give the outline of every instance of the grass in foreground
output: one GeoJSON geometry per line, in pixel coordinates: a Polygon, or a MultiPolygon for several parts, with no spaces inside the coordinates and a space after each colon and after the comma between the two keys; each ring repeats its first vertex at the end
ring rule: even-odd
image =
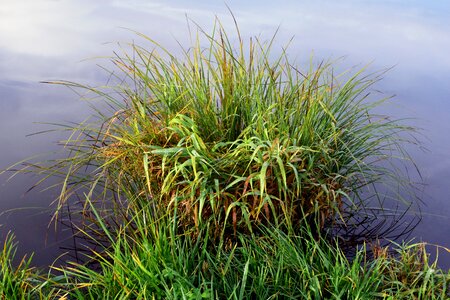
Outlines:
{"type": "Polygon", "coordinates": [[[450,272],[446,273],[436,267],[436,262],[429,263],[423,244],[414,244],[398,247],[395,255],[387,254],[387,249],[380,249],[375,260],[369,259],[365,248],[358,251],[353,259],[349,260],[335,243],[315,238],[307,231],[301,236],[290,236],[278,229],[262,229],[263,234],[257,237],[239,235],[240,245],[229,249],[213,247],[207,237],[196,240],[175,234],[165,222],[145,226],[140,225],[132,235],[123,232],[114,238],[113,244],[105,251],[94,253],[92,258],[99,262],[97,270],[75,263],[59,270],[63,275],[56,278],[39,277],[24,264],[15,269],[4,263],[11,252],[2,252],[2,282],[16,282],[1,289],[0,295],[6,299],[52,299],[63,296],[67,299],[449,299],[450,272]]]}
{"type": "Polygon", "coordinates": [[[0,255],[0,295],[4,298],[11,298],[16,296],[21,297],[26,291],[31,289],[32,283],[31,281],[36,277],[32,268],[30,269],[31,257],[27,259],[24,257],[16,268],[11,267],[15,257],[16,247],[13,241],[13,235],[8,234],[4,242],[0,255]]]}
{"type": "Polygon", "coordinates": [[[135,230],[131,231],[124,227],[112,241],[112,246],[105,251],[94,253],[92,258],[100,263],[97,270],[78,264],[62,269],[71,289],[71,297],[80,299],[104,297],[108,299],[297,299],[446,299],[449,295],[450,274],[438,269],[436,262],[430,263],[423,244],[415,244],[398,246],[395,254],[388,254],[388,248],[378,249],[375,259],[371,259],[364,246],[352,259],[348,259],[336,243],[312,235],[311,230],[305,227],[300,235],[289,235],[277,228],[261,228],[258,236],[239,234],[239,242],[230,247],[219,247],[205,234],[196,240],[184,235],[177,234],[172,225],[173,219],[167,218],[146,225],[142,216],[148,215],[148,208],[144,208],[134,215],[135,230]]]}

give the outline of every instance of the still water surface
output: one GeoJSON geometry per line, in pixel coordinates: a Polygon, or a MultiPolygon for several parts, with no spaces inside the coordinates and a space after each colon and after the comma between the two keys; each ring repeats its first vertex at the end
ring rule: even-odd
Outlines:
{"type": "MultiPolygon", "coordinates": [[[[344,56],[343,67],[372,62],[371,68],[375,70],[395,66],[377,87],[388,95],[396,94],[394,104],[384,107],[384,113],[400,118],[414,118],[408,123],[423,128],[421,140],[426,152],[410,146],[410,153],[421,171],[426,185],[422,194],[422,221],[409,238],[450,247],[450,55],[450,4],[445,1],[434,1],[430,4],[424,1],[345,1],[318,1],[313,4],[306,1],[285,1],[282,6],[272,1],[248,1],[244,4],[234,1],[228,1],[245,36],[256,35],[269,39],[279,25],[280,46],[295,36],[288,52],[301,63],[309,58],[312,52],[316,58],[338,58],[344,56]]],[[[106,77],[95,64],[107,64],[105,59],[87,60],[82,59],[111,55],[114,49],[118,49],[116,42],[130,42],[137,38],[127,28],[142,32],[161,42],[168,48],[176,48],[176,39],[187,46],[186,14],[205,28],[211,28],[215,15],[219,16],[226,27],[232,28],[232,20],[222,1],[199,1],[188,5],[180,1],[163,2],[138,0],[108,1],[66,0],[0,1],[0,170],[31,155],[57,150],[56,140],[63,138],[62,134],[28,135],[51,127],[34,122],[57,122],[80,121],[89,115],[88,105],[67,89],[38,83],[45,80],[62,79],[95,85],[105,83],[106,77]]],[[[48,266],[61,252],[60,243],[71,245],[69,230],[63,230],[57,234],[47,227],[51,213],[50,204],[58,191],[26,191],[38,178],[30,176],[18,176],[7,182],[8,173],[0,176],[0,237],[2,241],[9,230],[14,232],[19,242],[19,255],[35,251],[35,264],[48,266]]],[[[440,266],[450,269],[450,253],[440,252],[440,266]]]]}

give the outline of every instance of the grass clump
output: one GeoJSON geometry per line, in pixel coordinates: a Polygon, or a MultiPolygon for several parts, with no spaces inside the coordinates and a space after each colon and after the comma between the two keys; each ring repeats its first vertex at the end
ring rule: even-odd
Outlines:
{"type": "Polygon", "coordinates": [[[271,54],[272,40],[266,43],[254,38],[245,43],[238,30],[237,42],[233,43],[218,22],[211,35],[199,30],[192,46],[183,49],[180,59],[148,37],[142,37],[150,43],[150,50],[134,44],[130,45],[132,52],[112,59],[122,75],[110,74],[121,82],[105,89],[64,82],[58,82],[68,86],[85,89],[100,96],[112,110],[112,115],[99,112],[100,124],[83,124],[74,128],[72,138],[65,144],[71,151],[71,157],[43,170],[51,175],[62,174],[65,178],[58,204],[63,205],[70,195],[91,191],[90,200],[106,199],[110,203],[119,201],[122,208],[140,207],[149,201],[153,208],[152,216],[156,218],[168,214],[177,221],[173,224],[182,232],[194,236],[206,226],[215,239],[234,236],[239,232],[253,233],[260,224],[282,225],[289,230],[298,230],[304,220],[321,228],[329,220],[344,219],[343,212],[356,209],[363,211],[366,199],[361,192],[365,186],[378,182],[382,173],[393,180],[399,175],[382,167],[378,162],[394,155],[402,156],[399,134],[412,129],[373,114],[371,110],[386,99],[368,102],[371,86],[379,80],[381,74],[364,75],[364,70],[335,76],[332,63],[311,64],[308,69],[300,71],[284,51],[277,57],[271,54]],[[86,175],[86,164],[95,171],[86,175]]]}
{"type": "Polygon", "coordinates": [[[403,134],[414,129],[371,112],[387,99],[370,99],[371,88],[381,77],[382,73],[365,74],[365,70],[335,74],[332,62],[312,63],[303,70],[290,59],[284,48],[278,56],[272,54],[273,39],[266,43],[254,38],[245,43],[238,29],[236,39],[229,37],[218,20],[211,35],[199,29],[190,48],[181,48],[181,55],[177,56],[146,36],[140,35],[150,46],[129,45],[131,51],[111,59],[118,69],[110,73],[110,84],[105,87],[92,87],[70,82],[52,82],[93,93],[106,103],[106,108],[95,109],[97,120],[67,127],[71,137],[63,144],[69,151],[68,157],[45,164],[26,165],[25,170],[63,178],[55,217],[60,217],[65,207],[70,207],[72,226],[88,247],[87,263],[74,262],[57,270],[63,275],[44,279],[50,294],[73,299],[284,299],[294,298],[315,299],[438,299],[447,297],[449,275],[436,268],[436,263],[429,263],[421,244],[401,246],[397,255],[389,255],[383,247],[372,260],[364,245],[350,260],[343,251],[335,238],[325,234],[333,222],[347,223],[347,216],[362,214],[373,204],[368,187],[377,187],[383,178],[396,183],[397,190],[404,184],[395,169],[386,168],[386,161],[396,158],[408,159],[402,148],[403,134]],[[80,203],[79,220],[74,208],[80,203]]]}
{"type": "Polygon", "coordinates": [[[32,266],[32,255],[28,258],[25,256],[18,260],[16,259],[17,244],[14,240],[14,234],[8,233],[3,243],[3,246],[0,250],[0,299],[10,300],[11,299],[55,299],[64,295],[61,290],[56,284],[61,278],[50,277],[44,274],[38,269],[32,266]]]}
{"type": "Polygon", "coordinates": [[[24,296],[31,288],[31,282],[35,276],[33,270],[30,266],[31,258],[23,258],[20,262],[17,267],[13,267],[13,261],[15,257],[16,249],[14,242],[14,238],[12,234],[7,235],[0,253],[0,297],[4,299],[15,297],[16,295],[20,298],[24,296]]]}

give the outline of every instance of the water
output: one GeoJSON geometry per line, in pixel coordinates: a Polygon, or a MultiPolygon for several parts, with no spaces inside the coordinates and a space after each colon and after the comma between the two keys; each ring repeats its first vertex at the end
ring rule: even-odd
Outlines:
{"type": "MultiPolygon", "coordinates": [[[[288,53],[300,62],[307,60],[313,51],[316,58],[345,57],[340,67],[372,62],[371,69],[395,66],[378,86],[383,92],[396,95],[395,104],[384,108],[387,114],[403,118],[415,118],[408,122],[422,128],[422,146],[429,149],[425,152],[411,146],[411,154],[421,171],[426,185],[423,192],[422,221],[412,234],[416,241],[424,241],[450,248],[450,134],[450,56],[450,4],[445,1],[376,1],[347,1],[322,1],[314,3],[288,1],[280,5],[271,1],[245,2],[229,1],[244,36],[257,35],[268,39],[280,24],[278,40],[283,43],[295,36],[288,53]]],[[[77,100],[77,96],[64,88],[38,83],[44,80],[63,79],[92,84],[106,83],[106,76],[94,64],[107,62],[103,59],[82,61],[87,58],[109,55],[118,48],[116,42],[130,42],[138,38],[126,28],[143,32],[172,49],[176,47],[176,39],[187,46],[188,38],[185,14],[206,28],[210,28],[216,14],[220,17],[226,28],[232,29],[234,23],[222,2],[199,1],[188,6],[179,1],[149,3],[143,0],[118,1],[56,0],[14,1],[0,0],[0,168],[4,168],[20,160],[35,154],[55,150],[57,140],[63,136],[56,134],[26,136],[51,127],[33,122],[53,122],[80,121],[90,113],[85,102],[77,100]]],[[[56,195],[56,191],[39,192],[35,190],[24,194],[37,178],[29,176],[19,176],[7,182],[8,173],[0,176],[0,237],[2,241],[9,229],[15,233],[19,242],[19,254],[35,251],[35,264],[48,266],[60,252],[59,243],[70,245],[69,232],[63,230],[56,235],[47,227],[51,213],[49,205],[56,195]]],[[[440,266],[450,269],[450,253],[440,251],[440,266]]]]}

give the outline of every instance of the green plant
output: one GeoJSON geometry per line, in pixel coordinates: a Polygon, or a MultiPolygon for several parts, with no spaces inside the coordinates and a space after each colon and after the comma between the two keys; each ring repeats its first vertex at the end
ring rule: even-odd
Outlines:
{"type": "Polygon", "coordinates": [[[99,122],[86,123],[70,128],[71,138],[64,143],[71,153],[69,158],[57,161],[53,166],[38,167],[38,171],[51,176],[63,176],[62,190],[58,200],[60,209],[71,196],[91,191],[90,201],[106,200],[108,207],[118,209],[111,218],[123,218],[129,208],[142,206],[149,202],[153,208],[152,216],[172,215],[180,232],[194,236],[206,225],[215,238],[236,236],[237,231],[251,233],[261,224],[283,225],[290,230],[298,230],[303,221],[323,227],[326,221],[340,219],[345,222],[344,210],[363,211],[366,205],[363,188],[379,181],[382,176],[391,180],[398,178],[398,173],[379,164],[395,155],[405,158],[400,135],[413,129],[370,112],[385,100],[369,101],[370,87],[379,80],[382,73],[364,75],[364,70],[336,75],[330,62],[312,63],[304,72],[292,63],[284,49],[278,57],[271,54],[273,39],[268,42],[252,39],[246,45],[237,28],[238,40],[234,45],[218,21],[211,35],[199,29],[193,46],[181,49],[183,54],[179,58],[149,38],[140,34],[150,45],[151,50],[132,44],[132,52],[112,58],[122,75],[111,72],[111,77],[120,80],[117,85],[112,84],[105,89],[91,87],[69,82],[53,82],[93,92],[106,102],[113,114],[97,109],[99,122]]]}
{"type": "MultiPolygon", "coordinates": [[[[429,261],[429,255],[425,249],[426,243],[404,243],[401,245],[396,244],[396,256],[388,255],[386,250],[382,251],[382,254],[377,257],[377,261],[383,281],[383,292],[379,294],[388,299],[448,299],[450,296],[450,271],[444,272],[438,268],[436,259],[433,263],[429,261]]],[[[448,253],[450,250],[444,248],[448,253]]]]}
{"type": "Polygon", "coordinates": [[[57,278],[53,278],[43,275],[41,275],[39,270],[31,266],[32,262],[32,255],[28,259],[25,255],[20,261],[15,261],[16,255],[17,245],[14,241],[14,234],[8,233],[3,244],[3,246],[0,250],[0,299],[55,299],[55,297],[65,295],[60,291],[55,284],[57,278]]]}
{"type": "MultiPolygon", "coordinates": [[[[192,47],[182,49],[179,58],[148,37],[138,34],[151,45],[146,48],[131,43],[131,51],[111,59],[119,71],[110,72],[111,83],[104,87],[92,87],[70,82],[51,82],[92,93],[107,104],[94,110],[95,119],[63,128],[71,134],[64,144],[69,157],[44,163],[26,164],[23,170],[44,174],[44,179],[56,176],[62,177],[55,218],[60,217],[66,204],[71,208],[71,222],[78,235],[93,245],[85,258],[97,266],[76,262],[58,269],[63,276],[43,278],[36,289],[42,295],[43,287],[50,295],[80,299],[200,299],[269,299],[282,298],[331,299],[405,298],[434,299],[448,295],[448,275],[430,265],[420,245],[402,245],[397,256],[390,256],[383,250],[371,261],[364,248],[357,249],[354,257],[349,260],[334,238],[323,234],[329,223],[338,222],[346,224],[348,216],[364,214],[376,193],[367,194],[369,187],[375,187],[385,179],[400,188],[408,185],[396,171],[382,163],[399,158],[409,160],[402,147],[404,135],[415,129],[373,113],[373,109],[387,100],[370,98],[371,87],[382,77],[383,72],[365,74],[365,69],[336,75],[332,62],[312,63],[303,70],[291,61],[285,49],[278,56],[271,54],[274,38],[266,43],[252,38],[246,45],[237,27],[236,44],[225,32],[218,20],[211,35],[199,29],[192,47]]],[[[18,284],[17,289],[28,290],[27,277],[13,272],[11,265],[2,263],[6,279],[18,284]]]]}
{"type": "MultiPolygon", "coordinates": [[[[147,225],[145,217],[152,209],[148,206],[133,213],[133,222],[117,231],[108,233],[112,238],[110,247],[104,251],[94,253],[91,258],[99,263],[98,269],[94,270],[82,264],[75,263],[61,269],[66,279],[70,298],[77,299],[167,299],[445,299],[449,294],[448,288],[450,274],[436,268],[436,262],[429,264],[422,244],[412,244],[396,245],[397,255],[390,254],[386,248],[378,250],[373,260],[364,247],[357,250],[355,255],[351,260],[341,250],[338,243],[315,237],[306,225],[298,235],[290,235],[280,229],[271,227],[260,228],[261,232],[259,236],[238,233],[239,242],[228,249],[216,246],[207,234],[200,234],[201,238],[194,240],[188,236],[176,234],[171,223],[174,219],[167,217],[147,225]],[[125,228],[133,224],[133,230],[125,228]]],[[[105,220],[99,219],[99,223],[107,230],[105,220]]]]}
{"type": "Polygon", "coordinates": [[[15,256],[16,248],[13,241],[14,239],[13,235],[8,233],[0,253],[0,263],[1,267],[0,272],[0,276],[1,280],[0,285],[0,296],[4,299],[10,299],[15,296],[24,297],[25,292],[31,289],[33,278],[33,272],[30,267],[31,257],[29,258],[24,257],[20,262],[17,267],[13,267],[13,261],[15,256]]]}

